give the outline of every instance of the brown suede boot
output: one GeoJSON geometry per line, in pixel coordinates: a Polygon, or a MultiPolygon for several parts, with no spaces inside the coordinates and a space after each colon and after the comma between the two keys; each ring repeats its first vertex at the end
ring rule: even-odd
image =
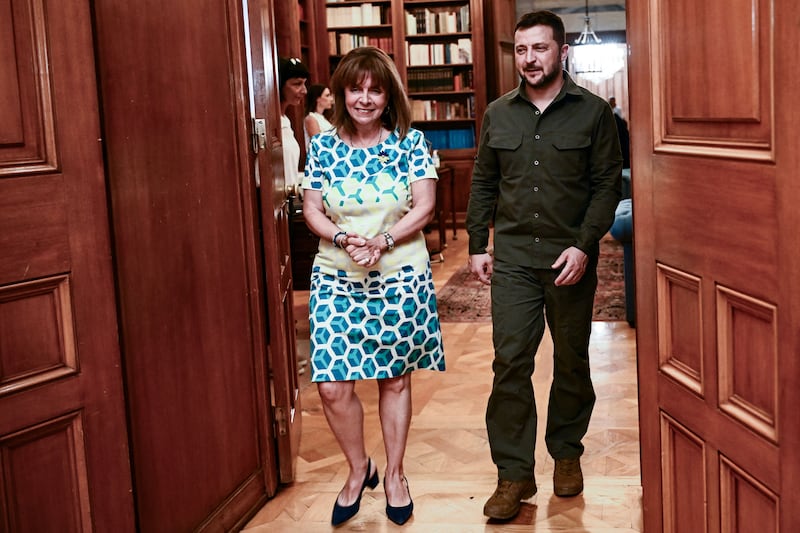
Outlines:
{"type": "Polygon", "coordinates": [[[573,459],[556,459],[553,479],[554,493],[560,497],[569,497],[579,495],[583,490],[583,478],[579,458],[573,459]]]}
{"type": "Polygon", "coordinates": [[[538,490],[534,479],[518,481],[503,480],[499,479],[496,490],[486,503],[484,507],[484,515],[494,519],[507,520],[516,516],[519,512],[522,500],[526,500],[534,496],[538,490]]]}

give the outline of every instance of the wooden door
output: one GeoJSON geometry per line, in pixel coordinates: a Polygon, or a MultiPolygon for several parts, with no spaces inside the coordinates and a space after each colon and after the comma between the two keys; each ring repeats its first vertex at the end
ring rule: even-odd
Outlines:
{"type": "Polygon", "coordinates": [[[486,20],[485,44],[486,57],[487,102],[492,101],[518,86],[520,78],[515,65],[514,42],[514,29],[517,19],[514,0],[484,0],[484,13],[486,20]]]}
{"type": "Polygon", "coordinates": [[[45,532],[134,531],[134,521],[108,224],[89,3],[75,0],[0,0],[0,532],[45,532]]]}
{"type": "MultiPolygon", "coordinates": [[[[242,3],[223,0],[187,0],[159,1],[99,0],[94,2],[107,157],[119,292],[121,336],[125,362],[138,527],[145,532],[218,531],[236,529],[246,514],[260,506],[274,489],[277,467],[267,378],[266,313],[250,120],[246,38],[249,32],[242,3]]],[[[283,339],[276,332],[268,342],[283,339]]]]}
{"type": "Polygon", "coordinates": [[[264,120],[264,134],[260,141],[256,163],[257,172],[260,177],[260,194],[262,233],[268,314],[269,362],[281,482],[293,482],[301,430],[301,411],[296,351],[296,328],[294,319],[292,294],[293,286],[289,237],[290,211],[289,191],[284,178],[281,132],[275,28],[276,24],[271,2],[267,0],[247,0],[250,43],[249,63],[251,70],[252,89],[251,96],[251,113],[253,120],[264,120]]]}
{"type": "Polygon", "coordinates": [[[798,73],[796,67],[800,6],[795,0],[651,0],[627,3],[630,45],[632,170],[637,293],[637,336],[639,365],[644,529],[648,532],[800,532],[797,496],[800,492],[800,428],[796,412],[800,399],[800,208],[800,175],[798,73]]]}

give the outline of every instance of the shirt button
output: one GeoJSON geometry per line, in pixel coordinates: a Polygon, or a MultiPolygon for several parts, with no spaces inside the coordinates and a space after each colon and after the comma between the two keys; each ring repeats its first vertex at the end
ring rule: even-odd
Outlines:
{"type": "Polygon", "coordinates": [[[536,134],[535,137],[536,140],[539,140],[541,138],[539,134],[536,134]]]}
{"type": "Polygon", "coordinates": [[[539,190],[538,186],[534,186],[533,188],[534,192],[538,192],[539,190]]]}
{"type": "Polygon", "coordinates": [[[535,240],[535,242],[538,242],[536,243],[540,242],[540,238],[538,237],[536,237],[535,240]]]}
{"type": "Polygon", "coordinates": [[[535,115],[540,115],[540,111],[536,110],[535,113],[535,115]]]}
{"type": "Polygon", "coordinates": [[[534,213],[534,218],[539,218],[539,213],[534,213]]]}
{"type": "Polygon", "coordinates": [[[539,161],[537,160],[535,160],[534,163],[535,166],[538,166],[539,165],[539,161]]]}

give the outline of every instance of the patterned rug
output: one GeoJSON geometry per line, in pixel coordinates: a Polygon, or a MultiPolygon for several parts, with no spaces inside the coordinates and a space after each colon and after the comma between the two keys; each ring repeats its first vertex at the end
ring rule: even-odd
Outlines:
{"type": "MultiPolygon", "coordinates": [[[[442,289],[437,291],[437,298],[440,322],[487,322],[491,320],[490,288],[477,280],[464,265],[448,280],[442,289]]],[[[618,321],[625,320],[625,305],[623,255],[622,244],[607,235],[601,242],[600,256],[598,266],[598,287],[594,302],[593,321],[618,321]]]]}

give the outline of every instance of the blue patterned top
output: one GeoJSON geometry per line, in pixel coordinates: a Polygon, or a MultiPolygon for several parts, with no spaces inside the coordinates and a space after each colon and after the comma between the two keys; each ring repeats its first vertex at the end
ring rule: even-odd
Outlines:
{"type": "MultiPolygon", "coordinates": [[[[436,172],[426,146],[422,132],[412,128],[404,139],[400,140],[397,131],[391,133],[384,142],[369,148],[355,148],[345,143],[334,130],[323,132],[313,138],[310,143],[302,188],[321,191],[323,204],[327,216],[344,231],[352,231],[369,238],[388,230],[410,210],[412,205],[411,183],[421,179],[438,179],[436,172]]],[[[427,268],[429,258],[424,236],[421,231],[417,236],[400,243],[390,252],[383,252],[378,263],[368,269],[380,271],[383,276],[391,276],[406,267],[418,272],[427,268]]],[[[323,273],[355,280],[364,278],[367,268],[357,265],[344,250],[334,247],[328,239],[321,239],[314,265],[323,273]]]]}

